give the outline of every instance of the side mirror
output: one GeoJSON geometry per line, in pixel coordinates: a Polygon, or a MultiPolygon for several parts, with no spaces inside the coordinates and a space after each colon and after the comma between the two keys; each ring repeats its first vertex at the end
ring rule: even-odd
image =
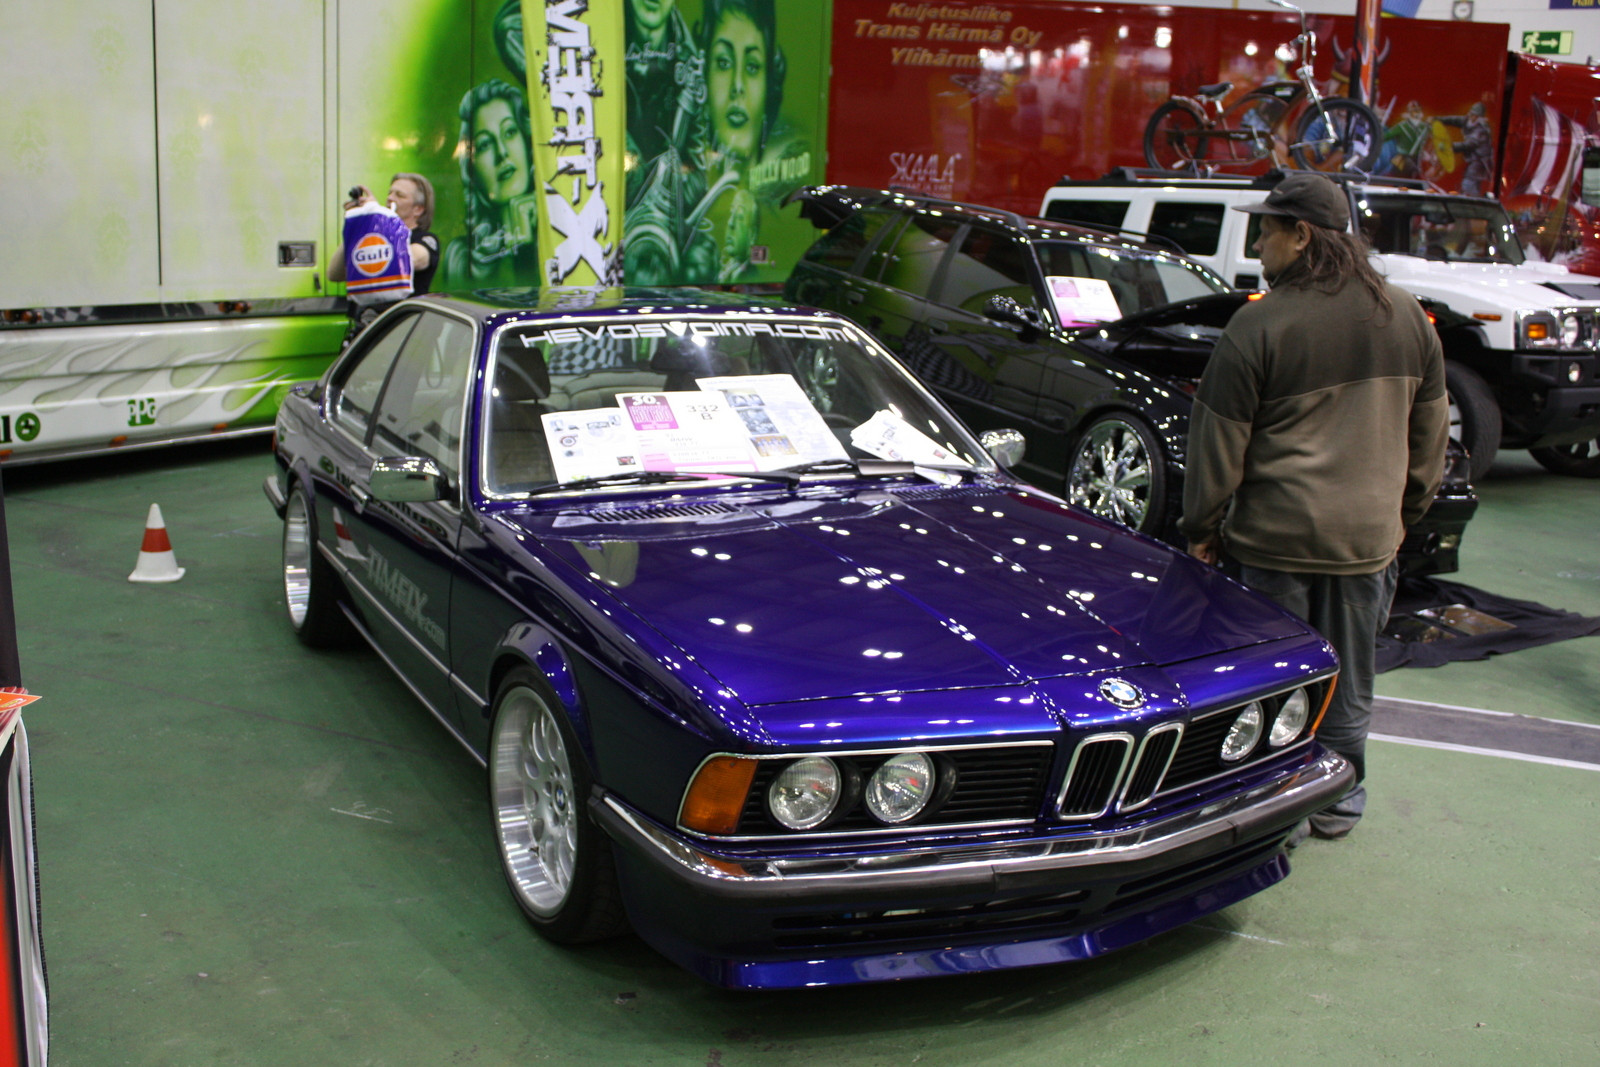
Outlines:
{"type": "Polygon", "coordinates": [[[998,295],[990,297],[985,303],[983,310],[984,318],[1010,326],[1018,332],[1020,338],[1025,341],[1031,340],[1042,330],[1043,324],[1040,314],[1036,309],[1020,303],[1012,297],[998,295]]]}
{"type": "Polygon", "coordinates": [[[368,488],[372,498],[393,503],[409,503],[441,500],[446,496],[447,480],[435,461],[420,457],[386,457],[375,460],[370,475],[368,488]]]}
{"type": "Polygon", "coordinates": [[[985,430],[980,436],[979,441],[997,463],[1006,468],[1012,467],[1022,459],[1025,453],[1026,442],[1022,432],[1013,429],[985,430]]]}

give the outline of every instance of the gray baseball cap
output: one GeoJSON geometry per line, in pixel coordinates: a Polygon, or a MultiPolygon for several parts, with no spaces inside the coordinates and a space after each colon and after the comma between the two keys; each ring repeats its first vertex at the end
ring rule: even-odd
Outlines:
{"type": "Polygon", "coordinates": [[[1287,174],[1262,203],[1234,208],[1245,213],[1278,215],[1339,231],[1349,229],[1350,213],[1346,192],[1338,183],[1322,174],[1306,171],[1294,171],[1287,174]]]}

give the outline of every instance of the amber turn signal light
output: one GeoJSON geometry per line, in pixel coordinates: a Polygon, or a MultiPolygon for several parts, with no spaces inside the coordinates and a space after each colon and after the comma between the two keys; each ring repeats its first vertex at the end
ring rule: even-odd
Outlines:
{"type": "Polygon", "coordinates": [[[688,789],[681,809],[680,823],[685,829],[709,835],[727,835],[735,831],[757,767],[757,761],[749,758],[730,756],[716,756],[706,761],[697,772],[688,789]]]}
{"type": "Polygon", "coordinates": [[[1309,732],[1311,736],[1315,735],[1326,713],[1338,684],[1339,675],[1335,673],[1332,677],[1320,709],[1317,714],[1309,732]]]}

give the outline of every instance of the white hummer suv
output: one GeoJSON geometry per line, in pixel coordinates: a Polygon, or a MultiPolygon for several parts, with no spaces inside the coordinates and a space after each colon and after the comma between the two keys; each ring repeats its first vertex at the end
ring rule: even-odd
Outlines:
{"type": "MultiPolygon", "coordinates": [[[[1423,183],[1342,176],[1356,221],[1390,280],[1420,297],[1436,321],[1445,349],[1453,434],[1471,451],[1473,480],[1481,478],[1499,448],[1525,448],[1552,472],[1600,478],[1600,278],[1570,273],[1565,267],[1530,259],[1518,241],[1504,207],[1496,201],[1444,193],[1423,183]]],[[[1124,169],[1097,181],[1062,181],[1045,194],[1041,215],[1170,241],[1239,288],[1259,288],[1261,265],[1251,248],[1259,231],[1259,217],[1227,209],[1260,201],[1283,174],[1276,171],[1260,177],[1191,177],[1124,169]]]]}

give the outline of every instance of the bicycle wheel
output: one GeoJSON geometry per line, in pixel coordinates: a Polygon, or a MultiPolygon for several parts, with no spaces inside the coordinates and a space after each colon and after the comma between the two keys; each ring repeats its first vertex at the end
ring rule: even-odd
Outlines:
{"type": "Polygon", "coordinates": [[[1314,104],[1308,106],[1297,122],[1295,143],[1291,147],[1291,154],[1300,168],[1325,172],[1352,171],[1370,172],[1377,159],[1382,143],[1383,127],[1374,112],[1365,105],[1353,100],[1337,98],[1322,101],[1321,110],[1314,104]]]}
{"type": "Polygon", "coordinates": [[[1193,170],[1199,162],[1206,158],[1207,144],[1204,118],[1190,106],[1180,101],[1168,101],[1156,109],[1147,123],[1144,135],[1144,154],[1149,167],[1162,170],[1193,170]]]}

